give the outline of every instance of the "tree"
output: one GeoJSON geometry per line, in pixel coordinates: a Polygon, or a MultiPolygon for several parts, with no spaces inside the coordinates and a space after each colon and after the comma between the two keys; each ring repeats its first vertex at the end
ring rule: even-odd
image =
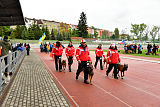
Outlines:
{"type": "Polygon", "coordinates": [[[87,18],[85,13],[83,11],[80,16],[80,18],[77,28],[78,26],[78,32],[80,37],[82,37],[86,38],[88,35],[88,30],[87,32],[88,28],[87,23],[87,18]]]}
{"type": "Polygon", "coordinates": [[[53,29],[51,31],[51,40],[55,40],[55,37],[53,29]]]}
{"type": "Polygon", "coordinates": [[[115,34],[113,34],[112,37],[113,41],[115,38],[115,34]]]}
{"type": "Polygon", "coordinates": [[[114,32],[115,36],[115,39],[119,40],[119,32],[118,28],[115,28],[114,32]]]}
{"type": "Polygon", "coordinates": [[[109,36],[109,32],[107,30],[103,30],[102,32],[102,36],[105,38],[103,39],[107,39],[109,36]]]}
{"type": "Polygon", "coordinates": [[[94,29],[94,37],[97,38],[98,38],[98,33],[96,29],[94,29]]]}
{"type": "Polygon", "coordinates": [[[78,34],[78,30],[74,29],[73,29],[71,33],[71,37],[78,37],[79,35],[78,34]]]}
{"type": "Polygon", "coordinates": [[[145,30],[147,26],[147,25],[143,23],[139,25],[139,40],[141,41],[143,36],[145,35],[143,35],[145,30]]]}
{"type": "Polygon", "coordinates": [[[28,39],[30,40],[34,40],[35,38],[34,33],[31,27],[28,29],[28,39]]]}
{"type": "Polygon", "coordinates": [[[155,42],[155,39],[160,29],[158,26],[153,26],[152,31],[151,29],[150,34],[152,37],[152,41],[155,42]]]}
{"type": "Polygon", "coordinates": [[[22,31],[22,29],[20,25],[17,25],[15,31],[15,38],[19,39],[23,38],[21,37],[22,31]]]}
{"type": "Polygon", "coordinates": [[[136,35],[137,39],[140,31],[139,30],[139,25],[137,24],[131,24],[131,28],[130,32],[134,34],[135,37],[136,35]]]}
{"type": "Polygon", "coordinates": [[[21,36],[22,39],[27,40],[28,38],[29,33],[26,27],[27,26],[23,26],[23,28],[21,36]]]}
{"type": "Polygon", "coordinates": [[[148,25],[144,31],[144,35],[143,33],[144,37],[143,35],[142,40],[147,41],[148,39],[149,34],[150,30],[149,32],[149,27],[148,25]]]}
{"type": "Polygon", "coordinates": [[[50,40],[50,36],[49,31],[47,25],[45,29],[46,40],[50,40]]]}

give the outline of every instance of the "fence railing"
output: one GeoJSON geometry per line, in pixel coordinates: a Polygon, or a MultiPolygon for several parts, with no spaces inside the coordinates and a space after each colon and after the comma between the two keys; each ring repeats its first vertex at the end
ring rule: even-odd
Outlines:
{"type": "Polygon", "coordinates": [[[12,52],[4,56],[0,57],[0,93],[1,95],[2,87],[2,86],[5,82],[5,79],[1,76],[4,76],[4,72],[11,72],[13,75],[14,73],[17,69],[20,63],[24,57],[26,53],[26,49],[24,47],[23,51],[18,51],[12,52]]]}

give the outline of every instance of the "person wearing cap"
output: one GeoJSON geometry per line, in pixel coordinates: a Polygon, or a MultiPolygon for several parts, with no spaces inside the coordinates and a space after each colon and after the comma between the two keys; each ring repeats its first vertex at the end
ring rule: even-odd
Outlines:
{"type": "MultiPolygon", "coordinates": [[[[4,39],[2,40],[0,40],[1,52],[1,57],[6,55],[10,52],[8,51],[11,50],[11,46],[8,40],[8,36],[4,36],[4,39]]],[[[5,61],[5,65],[9,64],[8,63],[8,57],[5,57],[4,60],[5,61]]],[[[5,70],[5,72],[7,72],[9,76],[8,66],[5,70]]],[[[2,61],[2,60],[1,59],[1,61],[2,61]]]]}
{"type": "Polygon", "coordinates": [[[58,42],[57,40],[56,45],[53,49],[53,55],[55,59],[56,70],[58,71],[58,59],[59,61],[59,70],[61,73],[62,69],[61,59],[63,51],[63,47],[61,45],[59,41],[58,42]]]}
{"type": "Polygon", "coordinates": [[[96,68],[98,61],[99,59],[100,61],[100,69],[103,70],[102,63],[102,55],[105,59],[105,56],[103,52],[102,46],[103,45],[99,44],[95,51],[96,57],[96,61],[94,67],[96,68]]]}
{"type": "Polygon", "coordinates": [[[108,75],[114,66],[114,72],[113,70],[114,76],[115,77],[113,78],[118,79],[117,74],[117,70],[118,64],[120,61],[119,52],[118,54],[117,46],[115,44],[111,44],[111,45],[107,53],[107,57],[109,65],[108,70],[106,72],[107,77],[108,75]]]}
{"type": "Polygon", "coordinates": [[[75,48],[73,46],[71,41],[70,41],[68,46],[67,47],[65,51],[68,61],[69,72],[71,72],[71,66],[73,62],[73,58],[75,53],[75,48]]]}
{"type": "Polygon", "coordinates": [[[83,39],[81,42],[80,46],[76,49],[76,56],[78,63],[78,69],[76,75],[76,80],[77,80],[79,75],[82,70],[83,67],[84,69],[84,83],[89,84],[88,80],[87,82],[88,78],[88,69],[87,64],[88,66],[90,62],[91,64],[91,60],[89,50],[86,44],[86,41],[83,39]]]}

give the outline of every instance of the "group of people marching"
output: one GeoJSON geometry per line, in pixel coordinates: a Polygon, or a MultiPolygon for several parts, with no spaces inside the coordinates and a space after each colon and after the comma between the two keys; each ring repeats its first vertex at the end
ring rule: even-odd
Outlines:
{"type": "MultiPolygon", "coordinates": [[[[71,66],[73,63],[73,58],[75,55],[78,62],[78,68],[76,74],[76,80],[78,80],[79,75],[84,67],[84,83],[89,84],[88,79],[88,67],[89,63],[93,63],[91,61],[90,52],[85,40],[83,39],[78,47],[75,52],[75,50],[74,45],[73,47],[72,42],[69,42],[69,45],[66,47],[65,52],[66,55],[68,60],[68,64],[69,72],[71,72],[71,66]]],[[[120,60],[117,48],[115,44],[111,44],[111,45],[107,53],[107,57],[109,66],[107,71],[106,72],[107,77],[109,73],[112,69],[114,66],[114,78],[117,79],[118,79],[117,74],[117,65],[120,61],[120,60]]],[[[62,71],[62,65],[61,61],[62,59],[63,49],[64,49],[62,45],[58,40],[53,46],[53,48],[50,54],[50,55],[55,61],[56,71],[62,71]]],[[[96,57],[96,61],[94,67],[96,68],[99,59],[100,61],[100,69],[103,70],[102,61],[102,57],[106,58],[103,52],[102,46],[103,45],[99,44],[95,51],[96,57]]]]}

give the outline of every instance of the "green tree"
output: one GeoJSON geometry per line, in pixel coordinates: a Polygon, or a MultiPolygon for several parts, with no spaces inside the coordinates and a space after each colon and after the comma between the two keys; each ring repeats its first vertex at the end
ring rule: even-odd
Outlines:
{"type": "Polygon", "coordinates": [[[113,41],[115,38],[115,34],[113,34],[112,37],[113,41]]]}
{"type": "Polygon", "coordinates": [[[144,31],[144,35],[143,33],[144,37],[143,35],[142,40],[147,41],[148,39],[149,34],[150,30],[149,32],[149,27],[148,25],[144,31]]]}
{"type": "Polygon", "coordinates": [[[155,42],[155,39],[160,29],[158,26],[153,26],[152,31],[151,29],[150,34],[152,37],[152,41],[155,42]]]}
{"type": "Polygon", "coordinates": [[[98,33],[96,29],[94,29],[94,37],[97,38],[98,38],[98,33]]]}
{"type": "Polygon", "coordinates": [[[139,29],[139,25],[137,24],[131,24],[131,28],[130,32],[134,34],[134,37],[135,35],[138,39],[139,37],[138,36],[140,32],[139,29]]]}
{"type": "Polygon", "coordinates": [[[46,25],[45,32],[46,36],[46,40],[50,40],[50,34],[47,26],[46,25]]]}
{"type": "Polygon", "coordinates": [[[139,38],[138,38],[141,42],[143,35],[144,37],[144,32],[147,26],[147,25],[143,23],[139,25],[139,38]]]}
{"type": "Polygon", "coordinates": [[[3,26],[0,26],[0,37],[3,37],[4,35],[4,31],[3,26]]]}
{"type": "Polygon", "coordinates": [[[52,28],[51,33],[51,40],[55,40],[54,30],[52,28]]]}
{"type": "Polygon", "coordinates": [[[23,26],[23,28],[21,36],[22,39],[27,40],[28,38],[28,36],[29,34],[27,29],[26,26],[23,26]]]}
{"type": "Polygon", "coordinates": [[[22,31],[22,29],[20,25],[17,25],[15,31],[15,38],[19,39],[23,38],[21,37],[22,31]]]}
{"type": "Polygon", "coordinates": [[[32,28],[29,28],[28,31],[28,39],[30,40],[34,40],[35,38],[34,32],[33,32],[32,28]]]}
{"type": "Polygon", "coordinates": [[[88,35],[88,30],[87,32],[88,28],[87,23],[87,18],[85,13],[83,11],[80,16],[80,18],[77,28],[78,26],[78,32],[80,37],[82,37],[86,38],[88,35]]]}
{"type": "Polygon", "coordinates": [[[74,29],[73,29],[71,33],[71,37],[78,37],[79,35],[78,34],[78,30],[74,29]]]}
{"type": "Polygon", "coordinates": [[[109,32],[107,30],[103,30],[102,33],[103,38],[106,39],[109,37],[109,32]]]}
{"type": "Polygon", "coordinates": [[[119,40],[119,32],[118,28],[115,28],[114,32],[115,36],[115,39],[119,40]]]}

